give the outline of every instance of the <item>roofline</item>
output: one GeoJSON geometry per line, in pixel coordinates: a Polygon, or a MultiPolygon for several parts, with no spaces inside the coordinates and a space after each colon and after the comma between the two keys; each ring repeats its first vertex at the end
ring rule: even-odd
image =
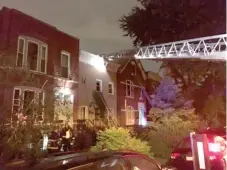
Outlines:
{"type": "Polygon", "coordinates": [[[56,27],[50,24],[48,24],[48,23],[34,17],[30,15],[18,10],[14,8],[9,8],[5,6],[4,5],[0,11],[4,10],[5,9],[12,11],[15,11],[21,14],[31,18],[49,27],[54,29],[59,32],[64,34],[65,35],[75,39],[79,41],[80,41],[80,39],[63,31],[60,30],[56,27]]]}

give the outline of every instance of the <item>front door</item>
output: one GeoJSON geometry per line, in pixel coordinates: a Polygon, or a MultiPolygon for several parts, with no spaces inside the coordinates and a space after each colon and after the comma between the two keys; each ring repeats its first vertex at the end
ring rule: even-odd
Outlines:
{"type": "Polygon", "coordinates": [[[142,126],[146,125],[145,109],[145,104],[141,102],[139,103],[138,103],[139,117],[139,125],[144,125],[142,126]]]}

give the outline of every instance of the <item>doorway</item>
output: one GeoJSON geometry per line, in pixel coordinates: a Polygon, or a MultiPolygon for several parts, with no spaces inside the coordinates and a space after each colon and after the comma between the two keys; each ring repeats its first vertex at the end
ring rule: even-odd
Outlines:
{"type": "Polygon", "coordinates": [[[147,122],[146,121],[145,110],[146,112],[145,105],[145,104],[141,102],[139,103],[138,104],[139,118],[139,123],[138,121],[139,125],[145,126],[147,122]]]}

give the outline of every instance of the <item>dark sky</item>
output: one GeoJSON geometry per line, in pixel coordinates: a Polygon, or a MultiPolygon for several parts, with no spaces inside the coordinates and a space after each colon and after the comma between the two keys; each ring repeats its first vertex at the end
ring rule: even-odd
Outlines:
{"type": "MultiPolygon", "coordinates": [[[[123,33],[119,26],[118,20],[122,15],[126,14],[130,11],[133,6],[138,5],[136,0],[0,0],[0,9],[2,6],[6,6],[10,8],[15,8],[21,11],[37,18],[57,27],[59,29],[63,31],[79,38],[81,45],[81,49],[88,51],[92,53],[107,53],[132,48],[132,41],[127,37],[123,37],[123,33]]],[[[159,66],[156,64],[151,64],[154,62],[143,62],[146,69],[151,69],[156,72],[159,66]]]]}

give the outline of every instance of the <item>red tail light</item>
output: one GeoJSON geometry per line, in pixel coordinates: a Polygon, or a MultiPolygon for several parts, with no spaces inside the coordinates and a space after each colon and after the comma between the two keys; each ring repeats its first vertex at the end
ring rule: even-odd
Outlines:
{"type": "Polygon", "coordinates": [[[210,143],[208,144],[209,148],[209,151],[212,152],[221,152],[221,147],[219,143],[210,143]]]}
{"type": "Polygon", "coordinates": [[[171,155],[171,159],[175,159],[180,156],[180,153],[172,153],[171,155]]]}

